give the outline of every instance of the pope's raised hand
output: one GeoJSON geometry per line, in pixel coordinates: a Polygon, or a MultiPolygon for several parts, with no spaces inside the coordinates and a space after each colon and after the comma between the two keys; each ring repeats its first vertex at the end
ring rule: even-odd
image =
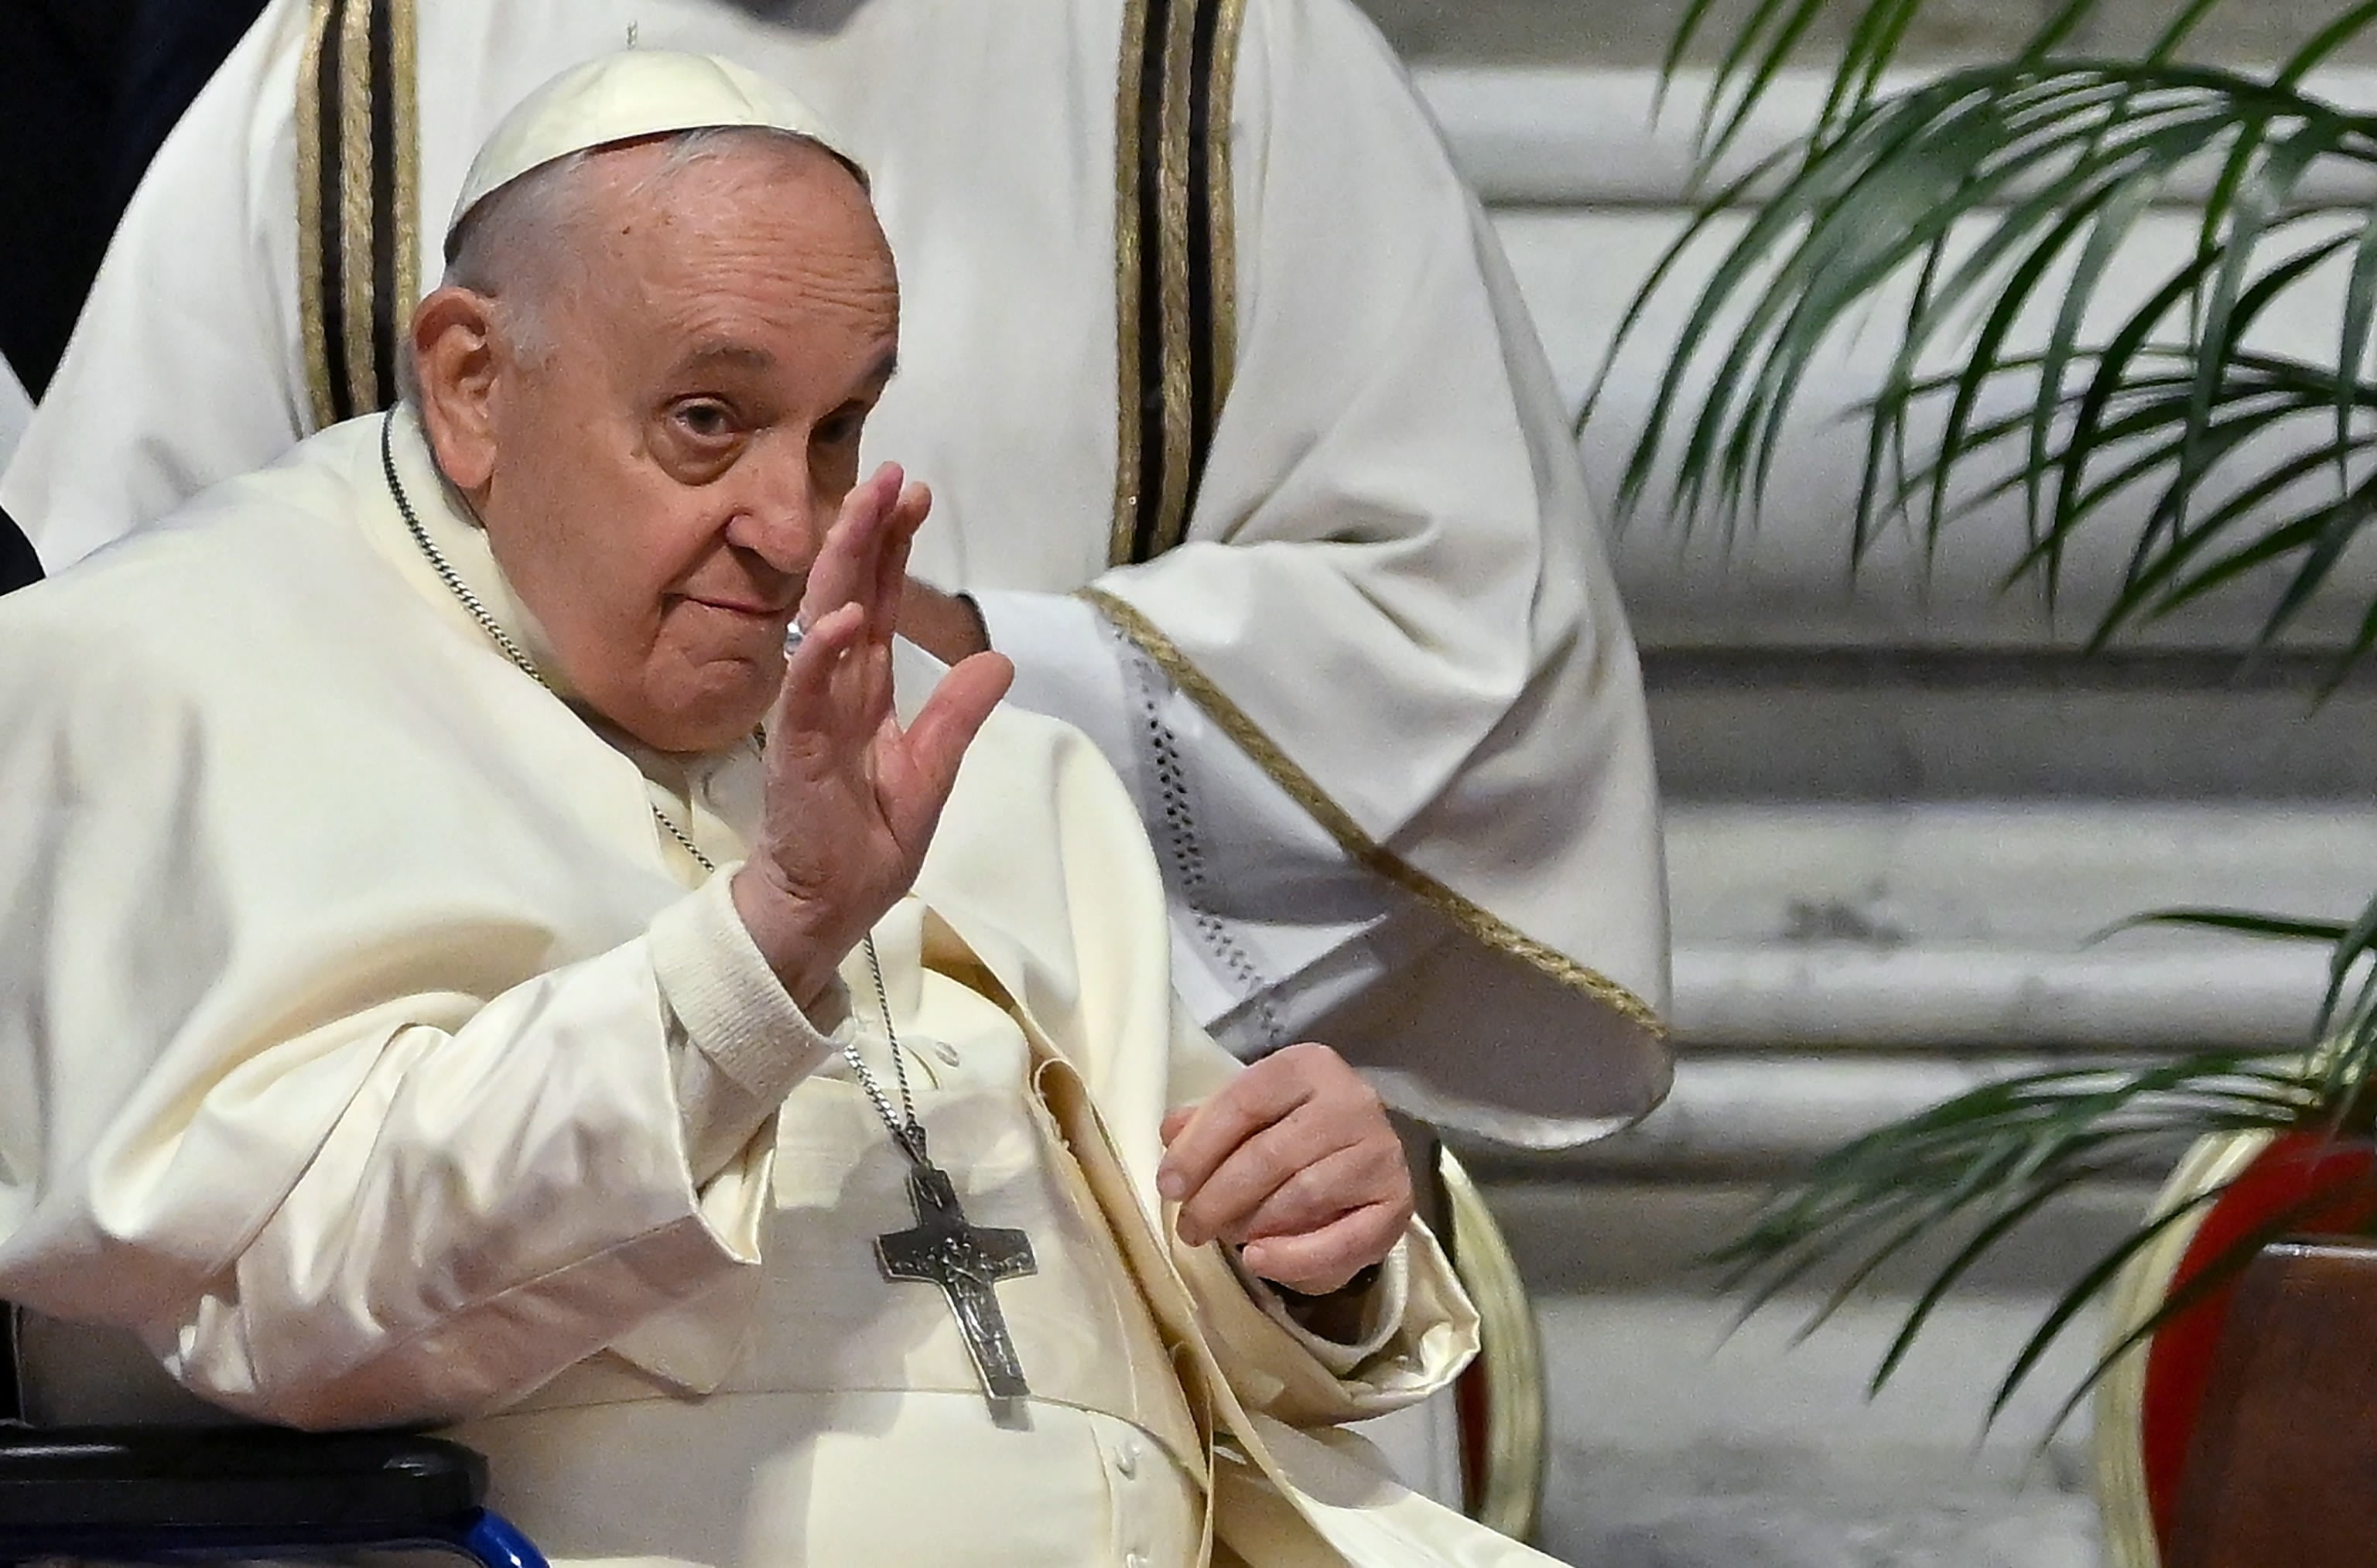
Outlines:
{"type": "Polygon", "coordinates": [[[829,990],[840,962],[914,883],[970,742],[1013,678],[1007,659],[988,652],[964,659],[945,676],[911,724],[903,727],[893,711],[890,645],[904,588],[910,544],[930,507],[929,493],[887,464],[851,492],[811,568],[797,619],[806,632],[790,656],[766,741],[766,794],[759,834],[732,888],[736,908],[760,951],[805,1011],[829,990]]]}

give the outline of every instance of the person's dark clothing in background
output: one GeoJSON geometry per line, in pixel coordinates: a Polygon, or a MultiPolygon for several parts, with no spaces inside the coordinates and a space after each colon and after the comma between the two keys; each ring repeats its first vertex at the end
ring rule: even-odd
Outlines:
{"type": "Polygon", "coordinates": [[[263,9],[264,0],[129,0],[131,25],[124,40],[120,91],[113,125],[113,148],[111,230],[161,144],[182,114],[263,9]]]}
{"type": "Polygon", "coordinates": [[[38,561],[30,546],[5,513],[0,513],[0,594],[39,580],[42,575],[38,561]]]}
{"type": "MultiPolygon", "coordinates": [[[[264,0],[0,0],[0,349],[20,383],[37,400],[50,381],[115,224],[146,168],[176,120],[261,10],[264,0]]],[[[19,532],[0,515],[0,593],[38,577],[38,564],[19,532]]]]}
{"type": "Polygon", "coordinates": [[[0,9],[0,346],[21,384],[38,400],[58,360],[121,208],[115,190],[114,119],[121,83],[121,50],[137,0],[14,0],[0,9]]]}

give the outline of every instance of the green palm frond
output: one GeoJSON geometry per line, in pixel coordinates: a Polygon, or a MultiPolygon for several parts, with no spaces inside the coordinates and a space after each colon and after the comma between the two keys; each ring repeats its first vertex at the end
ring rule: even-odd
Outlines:
{"type": "MultiPolygon", "coordinates": [[[[1743,1293],[1745,1318],[1830,1267],[1839,1275],[1798,1332],[1811,1334],[1888,1265],[1944,1232],[1959,1237],[1946,1262],[1935,1265],[1870,1377],[1869,1393],[1886,1385],[1946,1295],[1983,1259],[2058,1197],[2201,1136],[2252,1132],[2367,1135],[2377,1123],[2369,1087],[2377,1068],[2377,900],[2352,921],[2333,921],[2219,909],[2174,909],[2139,916],[2116,929],[2164,923],[2330,947],[2330,987],[2313,1036],[2329,1043],[2299,1057],[2216,1051],[2127,1070],[2088,1064],[2025,1074],[1987,1085],[1843,1146],[1768,1200],[1736,1237],[1709,1256],[1727,1290],[1743,1293]]],[[[2221,1253],[2104,1353],[2049,1423],[2049,1435],[2120,1356],[2231,1279],[2253,1253],[2328,1206],[2349,1179],[2342,1174],[2273,1214],[2221,1253]]],[[[2140,1251],[2223,1194],[2216,1187],[2152,1218],[2092,1261],[2022,1348],[1993,1395],[1986,1420],[1994,1421],[2051,1347],[2140,1251]]]]}
{"type": "MultiPolygon", "coordinates": [[[[1946,526],[2013,491],[2052,487],[2008,580],[2036,571],[2054,583],[2066,548],[2084,527],[2141,509],[2145,515],[2121,579],[2101,612],[2090,643],[2097,647],[2131,624],[2166,614],[2277,563],[2293,561],[2295,570],[2264,622],[2263,639],[2275,638],[2329,579],[2343,552],[2377,503],[2377,386],[2347,388],[2352,420],[2339,431],[2334,422],[2335,387],[2324,366],[2238,350],[2207,401],[2199,401],[2195,368],[2173,350],[2133,350],[2124,342],[2071,358],[2086,385],[2059,394],[2042,445],[2036,410],[1977,420],[1958,410],[1954,450],[1906,464],[1875,508],[1883,517],[1924,511],[1926,537],[1936,541],[1946,526]],[[1951,498],[1957,464],[1986,464],[1988,453],[2007,453],[1991,480],[1960,499],[1951,498]]],[[[1963,375],[1918,381],[1905,390],[1908,406],[1962,392],[1963,375]]],[[[2022,355],[1994,367],[1991,375],[2029,384],[2046,355],[2022,355]]],[[[2248,322],[2264,303],[2248,294],[2237,316],[2248,322]]],[[[2323,244],[2299,261],[2311,264],[2333,248],[2323,244]]]]}
{"type": "MultiPolygon", "coordinates": [[[[1887,372],[1863,410],[1868,457],[1848,547],[1860,559],[1891,521],[1909,521],[1932,548],[1968,494],[2023,494],[2031,547],[2021,566],[2056,588],[2074,531],[2128,496],[2148,499],[2120,590],[2096,629],[2100,636],[2174,609],[2282,559],[2295,569],[2264,631],[2279,636],[2323,585],[2376,503],[2377,385],[2367,376],[2377,309],[2377,224],[2317,209],[2301,199],[2311,174],[2348,168],[2377,180],[2377,117],[2339,109],[2300,85],[2309,65],[2377,20],[2377,3],[2356,6],[2272,78],[2175,61],[2024,61],[1963,69],[1852,109],[1794,163],[1779,155],[1719,195],[1667,253],[1612,345],[1581,421],[1589,420],[1651,297],[1675,283],[1719,220],[1779,174],[1700,288],[1620,484],[1623,510],[1642,507],[1673,456],[1665,502],[1682,521],[1754,522],[1800,388],[1821,352],[1864,322],[1890,288],[1914,285],[1887,372]],[[2198,244],[2140,289],[2133,244],[2141,219],[2197,168],[2216,171],[2198,244]],[[2281,357],[2254,347],[2254,326],[2304,290],[2325,301],[2341,285],[2348,300],[2334,361],[2281,357]],[[2109,337],[2083,340],[2118,280],[2129,310],[2109,337]],[[2045,345],[2015,348],[2018,332],[2051,312],[2045,345]]],[[[2377,605],[2364,642],[2377,645],[2377,605]]]]}
{"type": "MultiPolygon", "coordinates": [[[[1702,113],[1699,137],[1705,164],[1712,163],[1731,146],[1777,76],[1801,53],[1827,12],[1845,8],[1834,0],[1757,0],[1720,58],[1702,113]]],[[[1815,130],[1818,142],[1875,99],[1923,8],[1923,0],[1868,0],[1849,24],[1840,46],[1834,76],[1815,130]]],[[[2063,0],[2025,46],[2020,59],[2042,60],[2071,38],[2096,7],[2096,0],[2063,0]]],[[[1681,70],[1713,20],[1714,0],[1691,0],[1664,59],[1663,75],[1670,80],[1681,70]]],[[[2165,35],[2165,53],[2178,46],[2218,0],[2190,0],[2165,35]]]]}
{"type": "MultiPolygon", "coordinates": [[[[2081,1066],[2023,1075],[1986,1086],[1843,1146],[1772,1199],[1710,1261],[1725,1272],[1725,1288],[1745,1294],[1744,1315],[1756,1312],[1828,1264],[1845,1270],[1800,1330],[1813,1333],[1880,1269],[1926,1240],[1951,1231],[1962,1238],[1917,1298],[1870,1379],[1871,1392],[1886,1384],[1944,1297],[1977,1264],[2059,1196],[2175,1143],[2217,1133],[2291,1130],[2319,1120],[2325,1081],[2321,1068],[2238,1052],[2207,1054],[2137,1069],[2081,1066]]],[[[2151,1220],[2108,1250],[2056,1303],[2001,1382],[1989,1412],[1993,1420],[2049,1347],[2131,1258],[2192,1206],[2151,1220]]],[[[2159,1322],[2185,1305],[2177,1296],[2159,1322]]]]}
{"type": "Polygon", "coordinates": [[[2290,916],[2227,909],[2186,909],[2152,911],[2123,922],[2115,930],[2149,925],[2179,925],[2275,940],[2318,942],[2329,946],[2328,979],[2311,1038],[2323,1043],[2311,1053],[2313,1099],[2326,1112],[2333,1131],[2362,1136],[2377,1131],[2377,899],[2372,899],[2352,921],[2311,921],[2290,916]]]}

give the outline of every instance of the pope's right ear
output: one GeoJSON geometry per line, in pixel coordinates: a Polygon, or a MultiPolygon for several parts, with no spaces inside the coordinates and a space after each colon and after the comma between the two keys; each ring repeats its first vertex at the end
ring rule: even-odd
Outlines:
{"type": "Polygon", "coordinates": [[[493,474],[496,457],[495,418],[497,370],[492,301],[467,289],[449,284],[434,291],[417,307],[411,327],[424,433],[448,480],[467,493],[482,488],[493,474]]]}

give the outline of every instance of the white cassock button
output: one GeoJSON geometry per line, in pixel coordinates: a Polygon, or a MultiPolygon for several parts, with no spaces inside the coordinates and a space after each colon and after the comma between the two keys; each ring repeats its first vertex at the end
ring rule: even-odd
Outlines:
{"type": "Polygon", "coordinates": [[[1135,1478],[1138,1467],[1139,1450],[1136,1442],[1127,1441],[1118,1448],[1115,1461],[1117,1471],[1126,1479],[1135,1478]]]}
{"type": "Polygon", "coordinates": [[[953,1046],[946,1042],[937,1041],[934,1048],[936,1054],[944,1065],[954,1067],[960,1064],[960,1054],[953,1046]]]}
{"type": "Polygon", "coordinates": [[[1133,1551],[1127,1555],[1125,1561],[1126,1568],[1148,1568],[1148,1560],[1143,1553],[1133,1551]]]}

